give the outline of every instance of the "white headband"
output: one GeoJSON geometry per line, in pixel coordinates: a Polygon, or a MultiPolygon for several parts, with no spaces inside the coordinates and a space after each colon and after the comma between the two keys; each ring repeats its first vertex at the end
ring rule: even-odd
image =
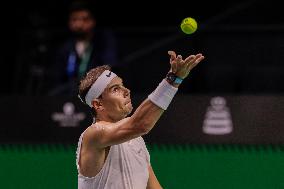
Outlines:
{"type": "Polygon", "coordinates": [[[117,76],[117,75],[109,70],[105,70],[92,85],[88,92],[87,93],[85,97],[85,102],[91,107],[93,107],[92,102],[94,98],[98,98],[103,92],[107,86],[111,81],[113,78],[117,76]]]}

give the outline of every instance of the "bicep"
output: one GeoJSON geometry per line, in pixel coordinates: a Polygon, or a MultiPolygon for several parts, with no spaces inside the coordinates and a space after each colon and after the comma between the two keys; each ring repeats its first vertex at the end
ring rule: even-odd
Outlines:
{"type": "Polygon", "coordinates": [[[136,125],[133,123],[131,118],[126,118],[118,122],[109,124],[109,125],[100,126],[98,125],[93,128],[93,132],[94,134],[93,136],[94,140],[98,146],[103,148],[109,146],[119,144],[130,140],[137,137],[141,136],[146,133],[142,126],[136,125]]]}

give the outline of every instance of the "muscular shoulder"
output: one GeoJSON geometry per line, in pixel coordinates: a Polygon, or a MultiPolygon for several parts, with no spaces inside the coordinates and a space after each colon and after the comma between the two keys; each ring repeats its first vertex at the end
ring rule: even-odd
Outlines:
{"type": "Polygon", "coordinates": [[[96,144],[96,142],[98,142],[101,138],[103,134],[104,128],[105,130],[105,125],[100,125],[94,124],[90,126],[89,126],[84,133],[84,141],[90,144],[96,144]]]}

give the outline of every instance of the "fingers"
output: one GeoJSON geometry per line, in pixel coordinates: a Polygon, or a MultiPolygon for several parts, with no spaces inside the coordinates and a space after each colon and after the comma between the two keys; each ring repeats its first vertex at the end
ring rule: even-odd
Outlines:
{"type": "Polygon", "coordinates": [[[196,55],[196,60],[201,58],[204,59],[204,56],[200,53],[196,55]]]}
{"type": "Polygon", "coordinates": [[[194,59],[191,59],[193,60],[189,62],[188,65],[187,65],[190,70],[192,69],[205,58],[202,54],[197,54],[194,59]]]}
{"type": "Polygon", "coordinates": [[[173,51],[168,51],[168,53],[171,57],[170,56],[171,71],[174,73],[178,72],[177,71],[178,66],[182,60],[182,57],[180,55],[177,57],[176,58],[176,53],[173,51]]]}
{"type": "Polygon", "coordinates": [[[188,56],[185,60],[186,65],[187,64],[193,61],[196,57],[195,55],[192,55],[188,56]]]}
{"type": "Polygon", "coordinates": [[[204,58],[205,57],[201,54],[197,54],[195,59],[194,62],[197,63],[201,62],[204,58]]]}
{"type": "Polygon", "coordinates": [[[202,61],[205,57],[202,55],[200,57],[199,56],[197,60],[196,60],[198,63],[202,61]]]}
{"type": "Polygon", "coordinates": [[[182,63],[183,59],[182,61],[182,57],[183,56],[179,55],[177,57],[177,62],[178,64],[182,63]]]}
{"type": "Polygon", "coordinates": [[[184,60],[183,60],[181,55],[175,55],[177,54],[173,51],[168,51],[168,53],[171,57],[170,56],[171,71],[175,73],[180,71],[177,70],[184,69],[189,70],[189,71],[193,68],[204,59],[204,56],[200,53],[195,55],[191,55],[189,56],[184,60]]]}
{"type": "Polygon", "coordinates": [[[183,65],[181,64],[184,64],[184,62],[181,55],[178,55],[175,61],[172,62],[175,62],[174,66],[175,66],[173,70],[174,73],[176,73],[178,69],[181,69],[179,68],[183,65]]]}
{"type": "Polygon", "coordinates": [[[170,63],[173,64],[171,62],[175,60],[176,58],[176,53],[173,51],[168,51],[168,53],[170,56],[170,63]]]}
{"type": "Polygon", "coordinates": [[[176,57],[176,53],[173,51],[168,51],[168,53],[169,55],[174,57],[175,59],[176,57]]]}
{"type": "Polygon", "coordinates": [[[171,64],[171,71],[174,73],[178,72],[177,71],[177,62],[176,61],[172,61],[171,64]]]}
{"type": "Polygon", "coordinates": [[[197,54],[193,60],[191,61],[195,64],[196,63],[198,63],[202,60],[199,60],[202,56],[203,58],[202,54],[197,54]]]}

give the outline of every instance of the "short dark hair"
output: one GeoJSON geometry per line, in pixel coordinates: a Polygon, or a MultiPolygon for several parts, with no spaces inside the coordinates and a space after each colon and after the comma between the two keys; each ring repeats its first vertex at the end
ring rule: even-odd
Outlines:
{"type": "Polygon", "coordinates": [[[69,15],[74,12],[79,11],[85,10],[86,11],[90,12],[93,17],[95,17],[95,12],[97,12],[93,9],[95,9],[95,6],[93,2],[86,0],[75,0],[70,4],[69,9],[69,15]]]}

